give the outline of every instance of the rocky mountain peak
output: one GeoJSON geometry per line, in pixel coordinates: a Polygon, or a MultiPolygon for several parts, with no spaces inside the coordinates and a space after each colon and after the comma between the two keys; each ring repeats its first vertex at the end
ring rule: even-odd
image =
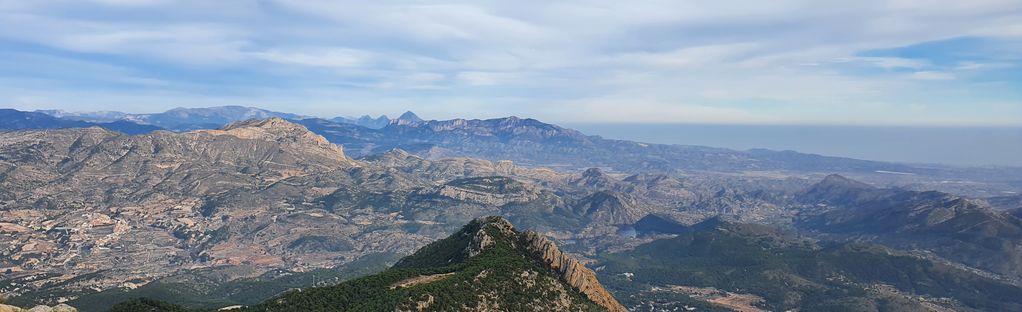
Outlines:
{"type": "Polygon", "coordinates": [[[332,144],[324,137],[314,133],[303,126],[278,117],[273,117],[265,119],[251,119],[230,124],[219,130],[200,130],[189,133],[196,134],[206,134],[216,136],[231,136],[242,139],[267,141],[277,144],[291,152],[308,156],[322,157],[326,159],[342,160],[350,165],[354,165],[355,161],[347,157],[340,146],[332,144]]]}
{"type": "Polygon", "coordinates": [[[465,250],[469,257],[477,256],[496,243],[497,238],[493,237],[495,233],[503,237],[514,237],[516,233],[513,226],[509,221],[502,217],[496,216],[477,218],[472,222],[477,224],[478,228],[473,235],[469,247],[465,250]]]}
{"type": "Polygon", "coordinates": [[[595,168],[589,168],[584,171],[583,172],[582,176],[586,178],[598,177],[602,177],[606,175],[605,174],[601,169],[597,168],[593,167],[595,168]]]}
{"type": "Polygon", "coordinates": [[[411,154],[404,150],[399,148],[395,148],[388,151],[383,154],[384,157],[390,157],[403,159],[405,158],[414,157],[419,158],[416,156],[411,154]]]}
{"type": "Polygon", "coordinates": [[[260,119],[250,119],[232,123],[224,127],[223,130],[228,130],[253,127],[267,129],[292,129],[300,127],[305,128],[301,126],[290,122],[282,118],[276,117],[270,117],[272,118],[260,119]]]}
{"type": "Polygon", "coordinates": [[[633,197],[620,193],[608,191],[599,191],[580,200],[575,207],[576,212],[585,216],[594,222],[606,224],[630,224],[634,223],[647,214],[633,197]]]}
{"type": "Polygon", "coordinates": [[[818,187],[838,187],[842,188],[863,189],[874,189],[874,187],[864,183],[850,179],[841,175],[837,174],[830,174],[815,185],[818,187]]]}
{"type": "Polygon", "coordinates": [[[232,123],[219,130],[201,130],[196,132],[218,135],[230,135],[245,139],[255,139],[282,142],[309,143],[323,146],[332,145],[325,138],[310,131],[303,126],[278,117],[273,117],[265,119],[251,119],[232,123]]]}
{"type": "Polygon", "coordinates": [[[832,174],[827,176],[819,182],[813,185],[806,190],[799,196],[802,201],[812,204],[843,205],[847,205],[866,200],[876,199],[876,197],[886,195],[885,191],[864,183],[860,182],[836,174],[832,174]]]}
{"type": "Polygon", "coordinates": [[[414,113],[410,111],[407,111],[401,115],[397,118],[399,120],[415,122],[420,122],[425,121],[422,119],[414,113]]]}
{"type": "Polygon", "coordinates": [[[603,189],[609,188],[615,183],[614,179],[599,168],[588,168],[579,175],[578,178],[571,180],[572,184],[579,187],[583,187],[603,189]]]}
{"type": "Polygon", "coordinates": [[[478,229],[472,237],[469,253],[471,257],[482,253],[489,247],[494,245],[498,239],[506,239],[513,245],[518,242],[523,242],[526,250],[551,269],[556,272],[560,279],[592,301],[612,312],[627,311],[598,281],[594,272],[585,267],[583,263],[560,251],[556,244],[544,236],[534,231],[517,232],[511,222],[502,217],[496,216],[475,219],[472,223],[478,224],[478,229]]]}

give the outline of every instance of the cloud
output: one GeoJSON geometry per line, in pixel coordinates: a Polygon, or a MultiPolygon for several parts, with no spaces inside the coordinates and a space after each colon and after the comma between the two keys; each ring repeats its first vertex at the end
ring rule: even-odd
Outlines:
{"type": "Polygon", "coordinates": [[[511,73],[495,72],[467,71],[465,72],[460,72],[456,75],[456,79],[469,86],[489,86],[506,85],[522,79],[521,74],[511,73]]]}
{"type": "MultiPolygon", "coordinates": [[[[97,0],[93,2],[55,1],[0,1],[0,50],[19,57],[0,59],[0,77],[11,84],[0,90],[0,100],[41,99],[56,107],[87,93],[96,109],[154,110],[193,103],[255,105],[310,114],[394,113],[405,109],[427,110],[437,115],[489,116],[504,113],[561,121],[626,119],[632,122],[795,122],[809,120],[866,124],[881,115],[927,103],[919,117],[945,123],[941,116],[954,115],[956,105],[930,105],[928,100],[957,101],[999,117],[1003,106],[974,103],[1020,103],[1022,95],[1009,89],[1022,78],[1009,73],[1022,62],[1022,6],[1015,0],[945,1],[868,0],[842,3],[796,0],[748,2],[678,1],[609,2],[596,0],[493,2],[445,1],[391,1],[385,2],[268,0],[226,1],[97,0]],[[966,95],[935,99],[934,89],[966,95]],[[617,105],[630,108],[627,113],[599,114],[617,105]],[[48,65],[54,59],[67,66],[48,65]]],[[[976,115],[973,123],[993,119],[976,115]]]]}
{"type": "Polygon", "coordinates": [[[919,69],[931,66],[932,64],[926,60],[904,58],[888,57],[860,57],[859,60],[871,63],[878,67],[886,69],[919,69]]]}
{"type": "Polygon", "coordinates": [[[252,53],[253,56],[265,60],[278,63],[320,67],[332,67],[347,68],[368,66],[373,61],[373,57],[372,53],[360,50],[344,48],[328,48],[324,49],[314,49],[303,51],[286,51],[274,50],[252,53]]]}
{"type": "Polygon", "coordinates": [[[919,71],[911,74],[912,78],[920,80],[953,80],[954,76],[948,73],[931,71],[919,71]]]}

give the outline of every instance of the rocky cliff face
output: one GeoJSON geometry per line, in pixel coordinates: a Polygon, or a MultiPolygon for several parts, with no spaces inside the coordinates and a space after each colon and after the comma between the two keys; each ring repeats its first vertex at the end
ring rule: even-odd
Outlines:
{"type": "Polygon", "coordinates": [[[544,236],[533,231],[526,231],[523,238],[527,243],[527,248],[532,251],[549,266],[558,273],[563,280],[591,300],[610,311],[615,312],[622,312],[627,311],[599,282],[594,273],[577,260],[561,252],[555,244],[544,236]]]}
{"type": "Polygon", "coordinates": [[[465,178],[446,183],[433,192],[434,194],[463,201],[476,202],[496,206],[503,206],[510,203],[519,202],[527,202],[539,198],[539,191],[534,187],[506,177],[498,176],[485,177],[465,178]]]}

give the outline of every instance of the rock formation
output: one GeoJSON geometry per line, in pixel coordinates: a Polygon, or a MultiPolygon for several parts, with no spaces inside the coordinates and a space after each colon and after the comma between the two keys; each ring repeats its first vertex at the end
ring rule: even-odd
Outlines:
{"type": "Polygon", "coordinates": [[[527,248],[532,251],[554,270],[559,273],[561,278],[571,286],[594,302],[612,312],[627,312],[626,308],[619,303],[599,282],[594,273],[577,260],[561,252],[555,244],[544,236],[533,231],[525,231],[524,239],[527,243],[527,248]]]}

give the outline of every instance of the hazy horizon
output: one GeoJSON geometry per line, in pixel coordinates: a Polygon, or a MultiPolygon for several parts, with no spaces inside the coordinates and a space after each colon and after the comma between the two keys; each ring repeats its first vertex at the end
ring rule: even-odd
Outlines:
{"type": "Polygon", "coordinates": [[[868,160],[923,164],[939,164],[961,166],[1003,166],[1022,167],[1022,127],[946,127],[924,126],[854,126],[832,125],[747,125],[725,124],[652,124],[569,123],[560,125],[592,135],[599,135],[605,138],[629,140],[650,143],[710,146],[741,150],[760,148],[776,150],[793,150],[799,152],[868,160]]]}

